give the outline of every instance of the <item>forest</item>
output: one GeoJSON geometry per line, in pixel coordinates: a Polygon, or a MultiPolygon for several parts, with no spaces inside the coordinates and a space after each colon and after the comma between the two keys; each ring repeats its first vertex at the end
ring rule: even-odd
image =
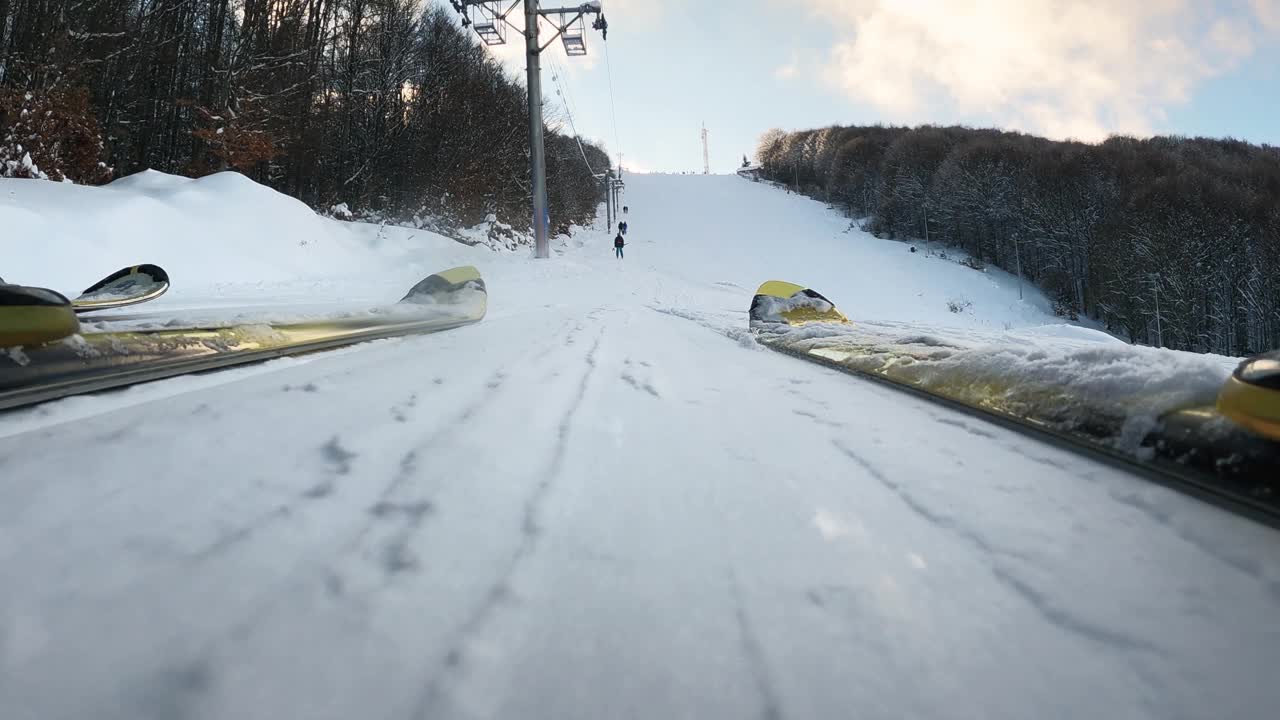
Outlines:
{"type": "MultiPolygon", "coordinates": [[[[322,210],[344,203],[356,215],[402,220],[427,218],[442,229],[472,226],[492,214],[518,228],[530,228],[527,98],[523,82],[496,61],[446,7],[421,0],[0,0],[0,176],[39,177],[96,185],[147,168],[193,177],[231,168],[322,210]]],[[[549,205],[555,232],[590,220],[605,196],[594,174],[610,169],[605,150],[549,127],[546,139],[549,205]]]]}
{"type": "Polygon", "coordinates": [[[1044,290],[1060,315],[1073,319],[1089,316],[1128,341],[1191,351],[1243,355],[1280,348],[1280,148],[1225,139],[1114,136],[1099,144],[1049,140],[1021,133],[961,127],[832,127],[792,132],[769,130],[760,140],[757,153],[764,177],[838,206],[879,237],[928,242],[934,249],[957,248],[976,269],[989,264],[1016,274],[1044,290]]]}

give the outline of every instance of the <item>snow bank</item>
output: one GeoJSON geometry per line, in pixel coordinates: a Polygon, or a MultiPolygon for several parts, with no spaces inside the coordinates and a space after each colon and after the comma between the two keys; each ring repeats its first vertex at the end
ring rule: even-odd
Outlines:
{"type": "Polygon", "coordinates": [[[1086,341],[1120,345],[1128,347],[1128,343],[1100,330],[1064,323],[1022,328],[1015,334],[1023,336],[1068,339],[1076,339],[1086,341]]]}
{"type": "Polygon", "coordinates": [[[431,232],[346,223],[318,216],[305,204],[230,171],[193,180],[148,170],[97,188],[17,179],[0,179],[0,272],[8,281],[48,287],[74,293],[109,272],[132,263],[153,262],[168,269],[177,291],[226,283],[268,283],[389,273],[410,276],[439,269],[424,270],[427,258],[457,253],[458,243],[431,232]]]}

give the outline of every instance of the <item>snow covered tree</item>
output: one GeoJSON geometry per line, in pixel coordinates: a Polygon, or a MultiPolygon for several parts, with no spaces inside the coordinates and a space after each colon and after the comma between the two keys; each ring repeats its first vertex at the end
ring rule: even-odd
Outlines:
{"type": "Polygon", "coordinates": [[[757,143],[756,156],[758,163],[765,168],[766,175],[775,176],[779,173],[780,155],[782,141],[788,134],[784,131],[776,127],[765,132],[757,143]]]}
{"type": "Polygon", "coordinates": [[[1280,200],[1280,149],[1227,139],[1158,137],[1142,140],[1118,136],[1098,145],[1052,141],[1020,134],[970,128],[886,128],[876,126],[765,133],[758,149],[765,177],[843,204],[851,216],[869,218],[871,230],[889,237],[924,238],[966,250],[976,266],[989,262],[1039,284],[1064,317],[1093,316],[1129,340],[1191,350],[1244,354],[1280,346],[1280,273],[1280,200]]]}
{"type": "MultiPolygon", "coordinates": [[[[107,179],[93,170],[104,158],[125,175],[146,168],[198,176],[230,167],[322,209],[346,202],[357,217],[366,212],[408,221],[428,213],[445,225],[475,223],[494,213],[528,228],[527,108],[524,89],[441,4],[407,0],[0,0],[0,89],[5,105],[3,172],[97,182],[107,179]],[[43,110],[22,118],[22,103],[38,103],[43,110]],[[93,119],[105,146],[95,146],[93,119]]],[[[576,223],[580,207],[594,208],[604,195],[600,184],[567,167],[549,179],[551,192],[573,200],[565,209],[576,223]]],[[[578,163],[597,150],[589,143],[573,143],[578,163]]]]}
{"type": "Polygon", "coordinates": [[[900,135],[886,150],[882,163],[883,173],[879,211],[872,228],[891,237],[925,237],[928,233],[928,207],[931,187],[935,173],[957,142],[956,132],[944,128],[922,127],[900,135]]]}

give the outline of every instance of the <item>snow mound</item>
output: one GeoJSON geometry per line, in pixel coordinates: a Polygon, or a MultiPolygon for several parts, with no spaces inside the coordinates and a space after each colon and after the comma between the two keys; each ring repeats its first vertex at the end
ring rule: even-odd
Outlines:
{"type": "Polygon", "coordinates": [[[1068,339],[1109,344],[1128,346],[1125,342],[1103,331],[1071,324],[1061,323],[1025,328],[1019,331],[1021,334],[1036,337],[1068,339]]]}
{"type": "Polygon", "coordinates": [[[440,269],[437,258],[461,246],[436,233],[341,222],[319,216],[303,203],[231,171],[193,179],[146,170],[99,188],[16,179],[0,179],[0,257],[4,258],[3,275],[11,282],[50,287],[73,293],[120,267],[148,261],[166,267],[178,290],[232,283],[275,283],[390,274],[407,278],[440,269]]]}
{"type": "Polygon", "coordinates": [[[134,174],[116,179],[105,186],[110,189],[138,193],[155,194],[159,195],[171,193],[183,186],[197,181],[193,179],[148,169],[134,174]]]}

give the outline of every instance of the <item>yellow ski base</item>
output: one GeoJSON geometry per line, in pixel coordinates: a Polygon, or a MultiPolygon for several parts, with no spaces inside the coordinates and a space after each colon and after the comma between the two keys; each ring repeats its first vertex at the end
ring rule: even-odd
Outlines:
{"type": "Polygon", "coordinates": [[[763,282],[758,289],[756,294],[761,295],[767,295],[780,298],[789,298],[794,295],[803,291],[805,288],[799,285],[787,282],[774,280],[763,282]]]}
{"type": "Polygon", "coordinates": [[[39,305],[35,306],[0,306],[0,348],[18,346],[36,345],[68,337],[78,332],[80,328],[75,313],[69,305],[39,305]]]}
{"type": "MultiPolygon", "coordinates": [[[[1223,386],[1217,399],[1217,409],[1224,416],[1253,432],[1273,440],[1280,441],[1280,389],[1271,389],[1243,381],[1237,375],[1233,375],[1223,386]]],[[[1255,360],[1280,364],[1275,360],[1255,360]]]]}
{"type": "Polygon", "coordinates": [[[72,307],[66,297],[50,289],[9,284],[0,284],[0,349],[39,344],[68,337],[79,331],[79,324],[72,307]]]}

